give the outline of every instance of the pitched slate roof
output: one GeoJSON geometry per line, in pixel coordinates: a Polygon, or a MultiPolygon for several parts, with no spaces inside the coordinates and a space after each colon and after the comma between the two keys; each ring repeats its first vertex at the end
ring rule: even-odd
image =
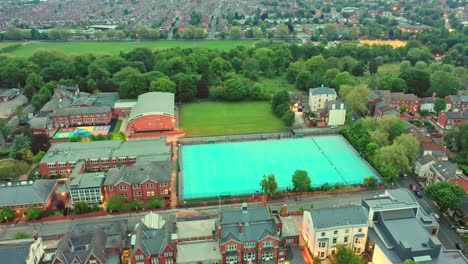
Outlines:
{"type": "Polygon", "coordinates": [[[462,95],[463,96],[454,95],[450,95],[448,96],[452,102],[468,102],[468,96],[462,95]]]}
{"type": "Polygon", "coordinates": [[[441,175],[446,179],[444,180],[451,180],[451,179],[456,177],[456,173],[458,169],[457,164],[453,163],[449,161],[440,161],[433,164],[432,165],[433,168],[441,175]]]}
{"type": "Polygon", "coordinates": [[[111,111],[112,110],[108,107],[102,106],[87,106],[83,107],[70,107],[62,108],[53,112],[50,116],[64,116],[76,114],[100,113],[106,113],[111,111]]]}
{"type": "Polygon", "coordinates": [[[5,97],[9,97],[14,96],[19,94],[19,89],[12,88],[14,89],[9,89],[5,90],[0,93],[0,96],[5,97]]]}
{"type": "Polygon", "coordinates": [[[333,106],[334,104],[335,106],[335,110],[337,110],[346,109],[346,105],[340,100],[331,100],[326,103],[326,104],[328,108],[328,109],[332,110],[333,106]]]}
{"type": "Polygon", "coordinates": [[[167,246],[171,246],[171,241],[167,223],[159,229],[151,228],[147,227],[144,223],[139,223],[141,224],[137,224],[134,237],[135,241],[134,250],[132,250],[132,256],[134,256],[135,252],[139,249],[149,256],[150,255],[161,254],[167,246]]]}
{"type": "Polygon", "coordinates": [[[18,241],[10,241],[7,243],[2,243],[0,246],[0,258],[2,263],[15,264],[22,264],[26,263],[26,260],[29,254],[30,248],[34,241],[35,240],[29,239],[28,240],[18,241]]]}
{"type": "Polygon", "coordinates": [[[310,94],[313,95],[326,94],[335,95],[336,97],[336,92],[333,88],[325,87],[322,84],[322,87],[314,88],[309,89],[310,94]]]}
{"type": "Polygon", "coordinates": [[[468,119],[468,112],[445,112],[446,115],[448,119],[468,119]]]}
{"type": "Polygon", "coordinates": [[[222,256],[220,251],[218,241],[194,241],[192,242],[183,242],[177,244],[177,263],[197,263],[201,261],[208,261],[212,260],[212,261],[216,260],[218,261],[222,259],[222,256]]]}
{"type": "Polygon", "coordinates": [[[60,99],[53,98],[43,106],[40,110],[42,112],[53,112],[60,109],[71,106],[72,103],[70,99],[68,98],[66,98],[60,99]]]}
{"type": "Polygon", "coordinates": [[[106,251],[105,253],[106,236],[105,232],[101,229],[95,229],[95,230],[78,234],[74,234],[67,232],[62,238],[58,246],[57,251],[55,258],[61,261],[66,264],[70,264],[75,262],[82,263],[86,263],[91,255],[97,258],[98,261],[102,263],[106,263],[106,251]]]}
{"type": "Polygon", "coordinates": [[[166,181],[170,181],[173,169],[172,161],[152,161],[154,162],[137,163],[131,166],[125,167],[120,167],[112,168],[107,172],[107,176],[105,180],[104,185],[108,186],[112,186],[117,184],[120,182],[124,182],[130,184],[139,184],[144,182],[150,180],[157,182],[166,181]]]}
{"type": "Polygon", "coordinates": [[[341,207],[320,209],[314,209],[311,213],[312,220],[315,228],[318,229],[343,226],[368,225],[368,219],[363,207],[361,206],[349,206],[345,207],[341,207]]]}
{"type": "Polygon", "coordinates": [[[129,116],[128,121],[130,121],[135,118],[143,115],[156,113],[161,114],[174,115],[174,94],[165,92],[150,92],[148,93],[142,94],[138,96],[138,101],[132,109],[129,116]]]}
{"type": "Polygon", "coordinates": [[[0,206],[8,206],[27,205],[45,203],[48,199],[52,193],[57,183],[57,180],[52,180],[38,179],[31,184],[30,182],[15,182],[10,186],[2,183],[0,187],[0,206]]]}
{"type": "Polygon", "coordinates": [[[52,124],[52,120],[47,116],[43,117],[33,117],[29,122],[30,125],[32,129],[43,129],[47,127],[48,125],[52,124]]]}

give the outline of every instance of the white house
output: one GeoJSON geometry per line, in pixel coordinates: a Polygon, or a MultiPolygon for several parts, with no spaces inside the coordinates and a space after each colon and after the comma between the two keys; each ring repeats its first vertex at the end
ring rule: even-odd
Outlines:
{"type": "Polygon", "coordinates": [[[346,108],[344,103],[339,100],[331,100],[326,103],[327,119],[327,125],[330,126],[339,126],[344,125],[346,117],[346,108]]]}
{"type": "Polygon", "coordinates": [[[322,87],[309,89],[309,106],[312,112],[313,111],[317,111],[317,110],[325,108],[327,102],[333,100],[337,99],[337,95],[335,90],[331,88],[325,87],[322,84],[322,87]]]}
{"type": "MultiPolygon", "coordinates": [[[[434,109],[434,102],[435,102],[437,98],[435,97],[424,97],[426,98],[421,98],[421,101],[420,110],[426,110],[431,113],[436,113],[436,111],[434,109]]],[[[449,111],[451,108],[451,104],[448,102],[446,102],[446,109],[443,111],[449,111]]]]}
{"type": "Polygon", "coordinates": [[[337,245],[345,245],[353,249],[356,254],[364,253],[369,224],[367,214],[362,206],[358,206],[354,205],[345,207],[329,208],[313,210],[312,212],[304,211],[303,220],[303,237],[307,247],[313,256],[317,256],[324,260],[330,255],[335,253],[337,245]]]}
{"type": "Polygon", "coordinates": [[[430,175],[430,171],[431,165],[435,163],[436,161],[435,157],[434,157],[431,155],[424,155],[424,156],[418,159],[415,164],[415,173],[418,177],[427,179],[430,175]]]}

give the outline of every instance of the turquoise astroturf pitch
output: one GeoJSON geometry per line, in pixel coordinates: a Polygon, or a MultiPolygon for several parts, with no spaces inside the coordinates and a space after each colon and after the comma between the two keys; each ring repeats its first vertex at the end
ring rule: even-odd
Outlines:
{"type": "Polygon", "coordinates": [[[181,147],[181,180],[182,188],[181,199],[190,199],[230,195],[249,194],[261,191],[260,184],[263,174],[274,174],[280,190],[284,190],[288,187],[292,188],[291,178],[295,170],[300,169],[307,171],[314,187],[318,187],[325,183],[361,184],[364,178],[370,176],[377,176],[375,172],[361,159],[359,155],[342,136],[335,135],[331,136],[320,136],[295,139],[286,139],[225,143],[219,143],[192,145],[186,145],[181,147]]]}

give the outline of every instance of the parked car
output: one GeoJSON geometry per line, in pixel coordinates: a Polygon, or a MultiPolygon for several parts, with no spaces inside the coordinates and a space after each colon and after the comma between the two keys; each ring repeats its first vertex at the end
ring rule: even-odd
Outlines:
{"type": "Polygon", "coordinates": [[[418,188],[413,184],[409,184],[410,190],[414,192],[417,192],[418,190],[418,188]]]}
{"type": "Polygon", "coordinates": [[[401,174],[404,176],[402,177],[408,177],[408,174],[406,173],[401,174]]]}
{"type": "Polygon", "coordinates": [[[440,222],[440,216],[439,215],[435,213],[431,213],[431,216],[438,222],[440,222]]]}
{"type": "Polygon", "coordinates": [[[415,194],[418,198],[422,198],[423,196],[423,194],[418,190],[417,190],[414,192],[415,194]]]}
{"type": "Polygon", "coordinates": [[[455,246],[456,248],[464,253],[465,249],[464,250],[464,245],[460,243],[456,243],[455,246]]]}

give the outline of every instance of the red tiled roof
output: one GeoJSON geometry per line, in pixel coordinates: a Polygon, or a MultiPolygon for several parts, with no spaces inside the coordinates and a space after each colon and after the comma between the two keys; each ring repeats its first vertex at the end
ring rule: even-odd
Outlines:
{"type": "Polygon", "coordinates": [[[453,178],[448,181],[452,183],[453,183],[461,187],[465,190],[466,193],[468,193],[468,179],[464,177],[458,177],[458,181],[457,178],[453,178]]]}
{"type": "Polygon", "coordinates": [[[443,145],[434,143],[422,143],[422,148],[425,150],[434,150],[445,151],[445,147],[443,145]]]}

